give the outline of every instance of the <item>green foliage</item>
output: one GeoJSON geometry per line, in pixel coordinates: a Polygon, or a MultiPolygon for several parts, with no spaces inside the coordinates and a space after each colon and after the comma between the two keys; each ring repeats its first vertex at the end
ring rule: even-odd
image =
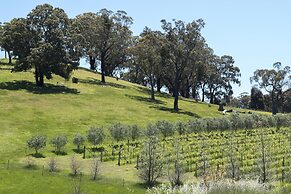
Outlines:
{"type": "Polygon", "coordinates": [[[118,11],[115,13],[109,10],[105,9],[101,9],[98,13],[85,13],[76,17],[73,22],[73,30],[82,36],[77,37],[80,46],[84,52],[83,55],[89,57],[90,62],[90,66],[92,70],[96,70],[96,61],[98,60],[101,65],[102,82],[105,83],[105,75],[113,75],[114,70],[119,67],[119,65],[125,62],[126,54],[126,50],[130,45],[131,35],[132,33],[129,28],[132,23],[132,18],[128,16],[126,12],[122,11],[118,11]]]}
{"type": "Polygon", "coordinates": [[[132,141],[134,141],[141,137],[142,135],[142,129],[137,125],[131,125],[128,130],[128,137],[130,137],[132,141]]]}
{"type": "Polygon", "coordinates": [[[77,151],[80,151],[80,146],[84,145],[85,141],[85,137],[83,137],[83,136],[79,134],[75,134],[74,138],[73,139],[73,144],[77,146],[77,151]]]}
{"type": "Polygon", "coordinates": [[[70,25],[70,21],[63,9],[55,8],[48,4],[42,4],[44,5],[39,5],[28,14],[27,18],[16,18],[4,26],[5,29],[3,34],[5,44],[2,44],[6,50],[13,53],[17,60],[14,71],[25,71],[34,67],[35,81],[38,86],[43,86],[45,76],[48,80],[52,78],[52,74],[56,74],[65,78],[68,79],[73,69],[77,69],[79,57],[74,47],[71,43],[69,29],[70,25]]]}
{"type": "Polygon", "coordinates": [[[264,89],[265,90],[269,93],[272,99],[272,113],[274,114],[278,113],[278,108],[279,100],[278,102],[279,97],[282,93],[283,89],[287,84],[288,86],[288,79],[290,79],[290,67],[286,66],[283,68],[280,62],[278,62],[273,64],[274,69],[259,69],[255,71],[253,76],[250,79],[251,82],[255,82],[258,83],[259,87],[264,89]]]}
{"type": "Polygon", "coordinates": [[[180,135],[185,135],[187,132],[187,124],[180,121],[178,121],[177,123],[176,121],[174,128],[175,126],[175,129],[178,133],[180,135]]]}
{"type": "Polygon", "coordinates": [[[46,136],[41,135],[37,135],[32,137],[28,140],[27,141],[27,145],[29,148],[33,148],[35,150],[35,154],[38,154],[38,152],[40,149],[45,147],[46,145],[46,136]]]}
{"type": "Polygon", "coordinates": [[[175,131],[175,129],[172,123],[164,120],[162,121],[158,121],[156,124],[157,128],[163,136],[165,138],[169,136],[170,136],[174,135],[175,131]]]}
{"type": "Polygon", "coordinates": [[[128,126],[124,125],[120,123],[116,123],[109,127],[110,135],[111,133],[112,138],[118,142],[127,138],[128,136],[128,126]]]}
{"type": "Polygon", "coordinates": [[[156,125],[149,123],[151,124],[148,124],[146,129],[145,132],[144,131],[146,137],[158,137],[159,133],[159,130],[156,125]]]}
{"type": "Polygon", "coordinates": [[[67,142],[67,137],[63,135],[56,135],[58,136],[53,137],[50,142],[55,148],[55,152],[58,154],[60,154],[62,149],[64,148],[68,141],[67,142]]]}
{"type": "Polygon", "coordinates": [[[90,143],[94,145],[94,146],[100,144],[104,141],[105,137],[105,133],[103,128],[99,128],[91,127],[87,132],[87,139],[90,143]]]}

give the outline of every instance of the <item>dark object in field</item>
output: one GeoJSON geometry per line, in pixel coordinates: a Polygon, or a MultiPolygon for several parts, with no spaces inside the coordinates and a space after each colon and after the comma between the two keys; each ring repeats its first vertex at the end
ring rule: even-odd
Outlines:
{"type": "Polygon", "coordinates": [[[78,83],[79,79],[75,77],[72,78],[72,83],[78,83]]]}
{"type": "Polygon", "coordinates": [[[224,111],[224,105],[223,104],[219,104],[218,112],[219,111],[224,111]]]}

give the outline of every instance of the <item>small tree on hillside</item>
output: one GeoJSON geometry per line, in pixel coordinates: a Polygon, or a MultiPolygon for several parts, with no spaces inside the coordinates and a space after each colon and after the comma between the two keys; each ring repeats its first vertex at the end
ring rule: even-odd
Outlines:
{"type": "Polygon", "coordinates": [[[91,170],[90,168],[92,177],[93,180],[97,180],[96,179],[100,174],[101,168],[101,164],[99,159],[97,158],[99,157],[94,157],[91,164],[91,170]]]}
{"type": "Polygon", "coordinates": [[[140,155],[140,159],[139,174],[140,178],[144,180],[147,185],[151,187],[155,184],[157,179],[162,176],[163,163],[158,138],[151,136],[153,137],[148,138],[145,143],[142,151],[140,155]]]}
{"type": "Polygon", "coordinates": [[[105,138],[105,134],[103,128],[96,128],[92,127],[92,129],[91,127],[87,133],[87,138],[90,143],[94,145],[94,146],[99,144],[103,142],[105,138]]]}
{"type": "Polygon", "coordinates": [[[150,124],[149,123],[146,129],[145,134],[147,137],[153,137],[153,136],[157,137],[159,132],[159,130],[156,125],[150,124]]]}
{"type": "Polygon", "coordinates": [[[27,139],[27,144],[29,148],[33,148],[35,150],[35,154],[37,155],[39,150],[42,148],[44,148],[46,145],[46,136],[38,135],[31,137],[28,141],[27,139]]]}
{"type": "Polygon", "coordinates": [[[80,146],[84,145],[85,139],[82,135],[78,134],[75,134],[74,138],[73,139],[73,144],[77,146],[77,151],[80,152],[80,146]]]}
{"type": "Polygon", "coordinates": [[[177,186],[182,185],[182,180],[184,171],[183,170],[182,159],[182,155],[181,148],[178,142],[175,142],[174,145],[174,152],[173,163],[173,167],[168,169],[168,178],[171,183],[172,187],[173,187],[177,186]]]}
{"type": "Polygon", "coordinates": [[[130,126],[128,133],[129,131],[129,134],[128,134],[132,141],[134,141],[138,139],[142,134],[141,129],[140,127],[136,125],[134,125],[130,126]]]}
{"type": "Polygon", "coordinates": [[[186,124],[180,121],[175,124],[175,128],[179,135],[183,135],[187,133],[187,128],[186,124]]]}
{"type": "Polygon", "coordinates": [[[160,131],[164,138],[165,139],[166,137],[174,135],[175,131],[175,130],[172,123],[171,123],[167,121],[158,121],[156,124],[157,127],[159,131],[160,131]]]}
{"type": "Polygon", "coordinates": [[[112,125],[109,129],[110,132],[113,139],[114,139],[118,142],[125,139],[126,138],[128,134],[128,130],[126,126],[122,125],[121,123],[117,123],[117,124],[112,125]]]}
{"type": "Polygon", "coordinates": [[[55,147],[55,151],[57,154],[61,153],[62,148],[64,148],[64,147],[67,143],[67,137],[63,135],[57,135],[59,136],[55,136],[51,141],[51,144],[55,147]]]}

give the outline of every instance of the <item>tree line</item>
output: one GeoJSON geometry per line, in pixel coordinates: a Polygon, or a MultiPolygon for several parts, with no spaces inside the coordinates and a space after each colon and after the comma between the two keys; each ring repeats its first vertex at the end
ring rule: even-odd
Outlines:
{"type": "Polygon", "coordinates": [[[274,114],[279,112],[284,113],[291,113],[291,80],[290,82],[291,77],[290,73],[291,73],[289,66],[282,66],[281,62],[276,62],[271,69],[259,69],[255,71],[253,75],[250,79],[251,83],[255,83],[251,90],[251,94],[246,93],[242,93],[238,98],[234,98],[229,101],[230,105],[243,108],[248,108],[256,110],[260,110],[272,112],[274,114]],[[260,90],[260,89],[264,90],[265,94],[260,90]]]}
{"type": "Polygon", "coordinates": [[[101,74],[101,82],[105,84],[105,76],[116,76],[129,81],[151,87],[151,99],[155,100],[155,91],[160,92],[162,88],[174,96],[174,110],[179,111],[178,102],[179,96],[197,99],[201,92],[201,100],[209,99],[210,103],[219,103],[224,97],[233,95],[232,84],[240,84],[240,69],[234,65],[234,59],[229,55],[219,56],[215,55],[213,50],[208,45],[201,32],[205,25],[204,21],[200,19],[187,23],[180,20],[167,21],[161,20],[162,31],[155,31],[145,27],[142,33],[138,36],[134,36],[130,28],[133,22],[132,18],[123,11],[114,12],[106,9],[102,9],[96,13],[89,12],[78,15],[74,18],[69,18],[63,9],[55,8],[49,4],[37,5],[25,18],[15,18],[0,26],[0,46],[8,55],[11,63],[13,57],[15,61],[13,72],[34,69],[35,82],[40,87],[44,86],[44,78],[51,79],[54,73],[68,79],[73,70],[78,67],[80,59],[85,57],[90,65],[90,69],[95,71],[100,70],[101,74]]]}

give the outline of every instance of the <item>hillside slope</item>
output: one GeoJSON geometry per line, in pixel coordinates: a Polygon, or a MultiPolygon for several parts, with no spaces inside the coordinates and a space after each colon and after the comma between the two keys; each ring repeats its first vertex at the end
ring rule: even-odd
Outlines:
{"type": "Polygon", "coordinates": [[[79,78],[79,83],[75,84],[56,76],[51,80],[45,80],[46,88],[40,89],[35,86],[33,73],[32,71],[15,73],[11,73],[10,70],[2,70],[10,67],[2,64],[0,72],[0,134],[1,132],[0,140],[1,144],[0,151],[0,156],[17,155],[24,150],[19,148],[25,148],[26,139],[33,134],[46,134],[50,136],[60,133],[70,136],[77,132],[84,133],[92,126],[100,126],[107,127],[112,124],[118,122],[126,124],[137,124],[143,126],[158,120],[182,121],[186,121],[193,118],[216,116],[220,115],[215,105],[208,106],[207,104],[199,103],[189,100],[179,100],[179,106],[181,109],[179,113],[172,112],[173,100],[171,96],[164,94],[159,94],[154,102],[149,99],[150,95],[148,89],[139,85],[108,77],[106,85],[100,84],[100,75],[82,69],[74,71],[73,76],[79,78]]]}

